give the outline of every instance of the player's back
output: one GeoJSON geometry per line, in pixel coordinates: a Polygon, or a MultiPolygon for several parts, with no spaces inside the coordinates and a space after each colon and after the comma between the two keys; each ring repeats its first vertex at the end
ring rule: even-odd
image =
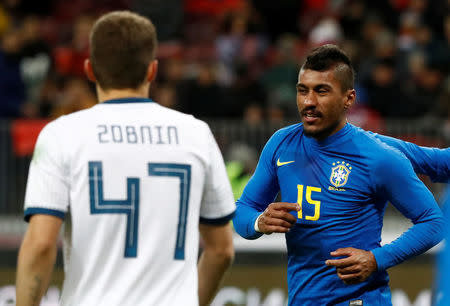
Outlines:
{"type": "MultiPolygon", "coordinates": [[[[197,264],[199,237],[198,230],[199,218],[216,218],[233,212],[206,205],[204,191],[209,170],[217,160],[211,157],[211,151],[216,145],[206,124],[190,116],[163,107],[144,99],[107,101],[107,103],[55,120],[46,130],[58,140],[61,151],[61,166],[67,174],[69,189],[70,217],[66,215],[65,252],[65,264],[66,276],[62,296],[62,305],[194,305],[198,303],[197,290],[197,264]]],[[[224,201],[229,201],[227,192],[223,192],[224,201]]]]}

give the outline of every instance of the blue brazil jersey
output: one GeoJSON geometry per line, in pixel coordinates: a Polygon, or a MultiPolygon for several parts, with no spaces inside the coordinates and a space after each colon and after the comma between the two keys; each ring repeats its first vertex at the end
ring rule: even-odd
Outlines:
{"type": "Polygon", "coordinates": [[[411,162],[415,172],[420,174],[424,174],[430,177],[433,182],[450,183],[450,148],[440,149],[438,148],[422,147],[415,144],[391,137],[377,134],[372,134],[377,138],[383,142],[401,151],[411,162]]]}
{"type": "Polygon", "coordinates": [[[238,203],[234,224],[238,233],[246,239],[255,239],[263,235],[254,230],[254,222],[261,212],[273,201],[280,191],[282,202],[300,203],[301,211],[292,213],[298,215],[297,224],[285,235],[288,254],[288,281],[289,305],[348,305],[353,300],[358,304],[361,299],[364,305],[391,305],[386,269],[424,251],[439,242],[442,236],[443,216],[432,194],[416,176],[408,159],[399,151],[381,142],[373,135],[350,124],[321,142],[304,135],[302,124],[296,124],[280,130],[273,135],[264,148],[255,172],[238,203]],[[344,246],[373,251],[379,269],[367,281],[354,285],[346,285],[338,278],[335,268],[326,266],[325,261],[333,258],[329,253],[344,246]],[[401,212],[413,222],[414,226],[391,244],[380,247],[384,211],[388,200],[401,212]]]}
{"type": "Polygon", "coordinates": [[[439,254],[437,264],[438,264],[436,284],[436,290],[434,298],[434,305],[439,306],[445,306],[450,305],[450,247],[449,243],[450,239],[450,225],[449,221],[450,215],[450,183],[446,188],[443,198],[442,206],[446,220],[446,224],[445,237],[446,241],[443,248],[439,254]]]}
{"type": "MultiPolygon", "coordinates": [[[[394,138],[377,134],[373,135],[382,141],[400,150],[411,162],[416,173],[425,174],[429,176],[433,182],[450,183],[450,148],[441,149],[437,148],[422,147],[413,143],[407,142],[394,138]]],[[[449,279],[450,269],[450,249],[447,242],[438,257],[438,261],[439,269],[436,270],[438,275],[434,300],[435,304],[441,306],[450,305],[450,283],[449,279]]],[[[445,237],[448,242],[450,238],[449,218],[450,200],[450,185],[447,185],[441,205],[443,209],[446,220],[447,227],[445,231],[445,237]]]]}

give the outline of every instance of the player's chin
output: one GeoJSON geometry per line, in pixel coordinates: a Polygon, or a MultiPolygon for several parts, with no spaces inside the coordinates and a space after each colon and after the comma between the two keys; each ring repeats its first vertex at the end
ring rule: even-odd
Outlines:
{"type": "Polygon", "coordinates": [[[303,126],[304,133],[306,136],[313,137],[320,135],[321,135],[322,131],[323,130],[319,127],[315,125],[307,124],[304,123],[303,126]]]}

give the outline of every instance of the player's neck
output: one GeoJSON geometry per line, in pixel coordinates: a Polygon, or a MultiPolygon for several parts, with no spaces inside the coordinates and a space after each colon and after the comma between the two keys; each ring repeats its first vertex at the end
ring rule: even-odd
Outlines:
{"type": "Polygon", "coordinates": [[[97,94],[99,103],[101,103],[105,101],[124,98],[139,97],[148,98],[149,94],[149,87],[147,86],[142,86],[137,89],[114,89],[104,90],[97,86],[97,94]]]}
{"type": "Polygon", "coordinates": [[[331,126],[320,133],[319,134],[311,135],[316,141],[322,141],[337,133],[343,129],[346,125],[347,124],[347,120],[345,117],[344,119],[340,121],[335,125],[331,126]]]}

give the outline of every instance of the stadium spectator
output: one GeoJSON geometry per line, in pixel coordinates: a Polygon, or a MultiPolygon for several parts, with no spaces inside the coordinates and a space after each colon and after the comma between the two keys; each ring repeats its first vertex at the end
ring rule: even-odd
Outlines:
{"type": "Polygon", "coordinates": [[[264,87],[264,89],[268,94],[269,107],[277,105],[276,106],[281,109],[288,112],[294,110],[291,102],[295,99],[295,91],[292,86],[296,79],[298,66],[296,57],[299,41],[294,35],[284,35],[277,41],[274,58],[272,65],[265,71],[261,77],[261,82],[264,87]]]}
{"type": "Polygon", "coordinates": [[[12,118],[22,116],[22,106],[26,99],[24,82],[22,76],[20,66],[20,53],[23,43],[22,38],[18,29],[12,27],[4,33],[1,39],[0,54],[0,118],[12,118]]]}
{"type": "Polygon", "coordinates": [[[308,41],[310,48],[317,47],[328,43],[337,44],[341,44],[343,37],[342,30],[339,23],[333,18],[329,17],[325,17],[320,20],[311,30],[309,34],[308,41]]]}
{"type": "Polygon", "coordinates": [[[364,1],[360,0],[354,0],[349,3],[347,8],[344,10],[340,19],[340,23],[343,31],[346,38],[352,40],[361,40],[361,34],[360,30],[364,23],[364,19],[366,15],[366,7],[364,1]]]}
{"type": "Polygon", "coordinates": [[[227,153],[226,160],[229,160],[226,164],[227,172],[229,177],[233,192],[235,200],[239,199],[244,189],[256,167],[257,159],[257,151],[251,147],[247,144],[239,143],[234,143],[230,148],[227,153]]]}
{"type": "Polygon", "coordinates": [[[79,78],[74,77],[74,78],[67,79],[54,105],[50,114],[50,118],[57,118],[63,115],[66,115],[80,110],[89,108],[97,104],[95,94],[91,89],[88,84],[87,80],[79,78]]]}
{"type": "Polygon", "coordinates": [[[232,86],[233,82],[238,81],[239,77],[239,69],[244,65],[255,65],[261,69],[261,61],[268,46],[267,38],[264,32],[265,26],[256,12],[247,0],[243,5],[242,9],[237,12],[233,11],[224,15],[219,24],[219,32],[215,41],[218,60],[222,68],[219,77],[219,81],[224,85],[232,86]]]}
{"type": "Polygon", "coordinates": [[[212,63],[201,63],[198,68],[198,75],[191,81],[187,90],[186,104],[188,113],[193,114],[201,118],[210,117],[220,117],[227,113],[228,107],[225,103],[224,88],[217,82],[217,67],[212,63]]]}
{"type": "Polygon", "coordinates": [[[448,77],[444,82],[442,91],[439,96],[436,104],[436,108],[433,111],[432,115],[435,117],[446,119],[450,119],[450,102],[449,104],[450,98],[450,77],[448,77]]]}
{"type": "Polygon", "coordinates": [[[72,31],[72,37],[69,44],[57,47],[54,51],[56,69],[58,73],[64,76],[74,76],[81,77],[84,75],[83,66],[84,61],[89,55],[89,35],[93,22],[93,18],[88,15],[82,15],[77,17],[74,23],[72,31]]]}
{"type": "Polygon", "coordinates": [[[368,105],[372,108],[378,110],[382,116],[387,117],[402,118],[416,114],[417,110],[415,106],[411,104],[411,100],[407,98],[402,87],[402,84],[397,79],[395,67],[396,63],[394,58],[380,58],[373,66],[371,70],[371,74],[368,80],[364,83],[368,94],[368,105]]]}
{"type": "Polygon", "coordinates": [[[415,81],[414,85],[411,89],[410,95],[411,110],[411,116],[416,118],[433,113],[437,106],[438,105],[439,97],[442,93],[443,89],[443,75],[442,68],[428,62],[424,64],[424,69],[415,81]]]}
{"type": "Polygon", "coordinates": [[[236,70],[236,79],[226,93],[226,104],[228,109],[227,116],[235,118],[243,118],[245,121],[245,113],[249,106],[252,105],[258,106],[262,109],[265,109],[266,103],[266,94],[261,84],[251,77],[248,65],[241,63],[236,70]]]}
{"type": "MultiPolygon", "coordinates": [[[[56,258],[58,236],[63,220],[67,216],[65,276],[60,305],[207,305],[212,298],[224,273],[230,264],[234,255],[230,222],[235,210],[233,197],[221,154],[209,128],[205,123],[192,117],[158,105],[148,98],[150,83],[155,79],[158,63],[156,59],[156,30],[147,18],[125,11],[107,13],[95,23],[90,37],[91,47],[90,59],[84,63],[87,77],[96,83],[99,104],[87,110],[62,117],[48,124],[40,134],[30,169],[25,200],[25,220],[30,222],[19,252],[16,285],[17,306],[38,305],[47,288],[56,258]],[[203,252],[198,259],[199,238],[202,237],[203,252]]],[[[76,79],[65,92],[74,95],[82,88],[76,79]]]]}
{"type": "Polygon", "coordinates": [[[54,113],[56,108],[58,108],[58,103],[60,102],[62,90],[65,80],[59,76],[53,73],[51,73],[44,81],[41,89],[38,96],[35,101],[32,101],[24,105],[24,116],[30,118],[51,118],[54,113]]]}
{"type": "Polygon", "coordinates": [[[247,30],[247,21],[242,14],[230,13],[224,16],[221,26],[222,28],[215,42],[219,63],[224,66],[221,79],[222,84],[228,85],[235,79],[234,70],[237,60],[241,57],[242,47],[246,38],[247,30]]]}
{"type": "Polygon", "coordinates": [[[154,94],[155,100],[156,101],[161,105],[165,107],[173,109],[180,110],[180,108],[178,104],[177,94],[174,86],[173,86],[169,83],[167,84],[163,84],[159,86],[157,86],[153,89],[156,93],[154,94]]]}
{"type": "Polygon", "coordinates": [[[395,42],[395,36],[388,30],[382,30],[376,34],[373,40],[367,42],[367,43],[372,51],[367,54],[362,58],[358,68],[358,74],[357,79],[362,83],[366,82],[370,79],[374,69],[376,65],[383,61],[385,59],[392,59],[392,67],[394,74],[394,78],[398,78],[398,65],[397,60],[398,56],[396,47],[395,42]]]}
{"type": "Polygon", "coordinates": [[[251,102],[244,110],[243,120],[250,129],[254,127],[257,127],[264,123],[264,110],[261,106],[260,104],[252,103],[251,102]]]}
{"type": "Polygon", "coordinates": [[[21,32],[23,43],[20,54],[21,58],[21,71],[24,82],[26,86],[26,90],[27,102],[32,103],[38,98],[44,82],[52,68],[51,46],[42,38],[40,29],[42,25],[42,20],[36,16],[31,15],[24,18],[21,28],[21,32]]]}
{"type": "Polygon", "coordinates": [[[154,22],[155,26],[159,29],[158,38],[160,42],[175,40],[179,39],[181,35],[181,31],[183,23],[183,2],[178,0],[167,0],[163,1],[155,0],[133,0],[131,5],[132,10],[148,18],[154,22]]]}
{"type": "Polygon", "coordinates": [[[444,35],[444,45],[445,51],[443,51],[445,55],[444,60],[443,66],[448,68],[447,69],[447,75],[449,74],[450,70],[450,14],[448,14],[444,19],[443,23],[444,23],[443,27],[444,35]]]}
{"type": "MultiPolygon", "coordinates": [[[[177,99],[176,108],[186,112],[202,109],[201,117],[217,117],[217,108],[192,105],[192,100],[188,96],[187,87],[195,87],[196,82],[191,82],[206,63],[214,68],[214,79],[224,97],[233,97],[237,88],[242,86],[240,68],[246,66],[246,77],[253,82],[257,81],[264,85],[264,114],[273,114],[269,118],[293,118],[292,104],[293,92],[289,84],[283,81],[276,84],[277,74],[282,74],[284,78],[289,78],[291,74],[285,66],[282,49],[286,50],[292,66],[297,66],[308,44],[322,44],[329,41],[338,42],[351,56],[356,69],[357,85],[369,81],[378,62],[387,57],[395,59],[395,80],[402,80],[400,91],[414,97],[418,86],[418,94],[426,99],[414,102],[428,106],[416,108],[434,115],[438,103],[435,99],[443,90],[441,85],[423,90],[421,81],[434,79],[441,83],[449,74],[450,53],[448,29],[448,5],[444,0],[432,1],[417,0],[411,1],[376,1],[350,0],[337,3],[326,1],[285,2],[282,8],[274,8],[270,1],[239,0],[223,1],[187,1],[183,13],[178,5],[176,17],[160,25],[171,40],[161,44],[159,58],[162,69],[178,61],[181,78],[175,84],[164,76],[158,79],[158,85],[175,86],[177,99]],[[419,53],[423,58],[422,69],[411,71],[409,59],[420,59],[419,53]],[[431,69],[425,67],[439,67],[439,73],[431,69]]],[[[113,9],[128,7],[155,13],[169,3],[154,6],[152,0],[106,0],[98,1],[74,0],[69,7],[61,0],[46,1],[38,8],[28,0],[5,2],[0,20],[0,30],[10,24],[15,25],[28,24],[30,29],[36,29],[38,22],[40,31],[27,31],[37,37],[42,51],[48,47],[55,67],[46,73],[55,74],[56,80],[62,76],[82,76],[82,62],[88,53],[87,34],[92,23],[92,16],[113,9]]],[[[246,103],[240,106],[236,102],[232,109],[225,111],[219,116],[242,119],[246,103]]],[[[45,115],[52,112],[35,110],[40,105],[27,103],[23,112],[27,116],[45,115]]],[[[41,82],[32,81],[32,100],[27,93],[26,102],[33,102],[44,88],[41,82]]],[[[367,111],[396,117],[396,112],[387,114],[384,106],[378,102],[367,111]]],[[[29,88],[31,77],[29,70],[25,74],[24,83],[29,88]]],[[[394,100],[397,95],[388,93],[389,100],[394,100]]],[[[56,100],[42,106],[57,105],[56,100]]],[[[379,95],[386,96],[386,91],[381,89],[379,95]]],[[[37,58],[43,58],[35,55],[33,61],[37,64],[37,58]]],[[[370,94],[378,95],[373,89],[370,94]]]]}

